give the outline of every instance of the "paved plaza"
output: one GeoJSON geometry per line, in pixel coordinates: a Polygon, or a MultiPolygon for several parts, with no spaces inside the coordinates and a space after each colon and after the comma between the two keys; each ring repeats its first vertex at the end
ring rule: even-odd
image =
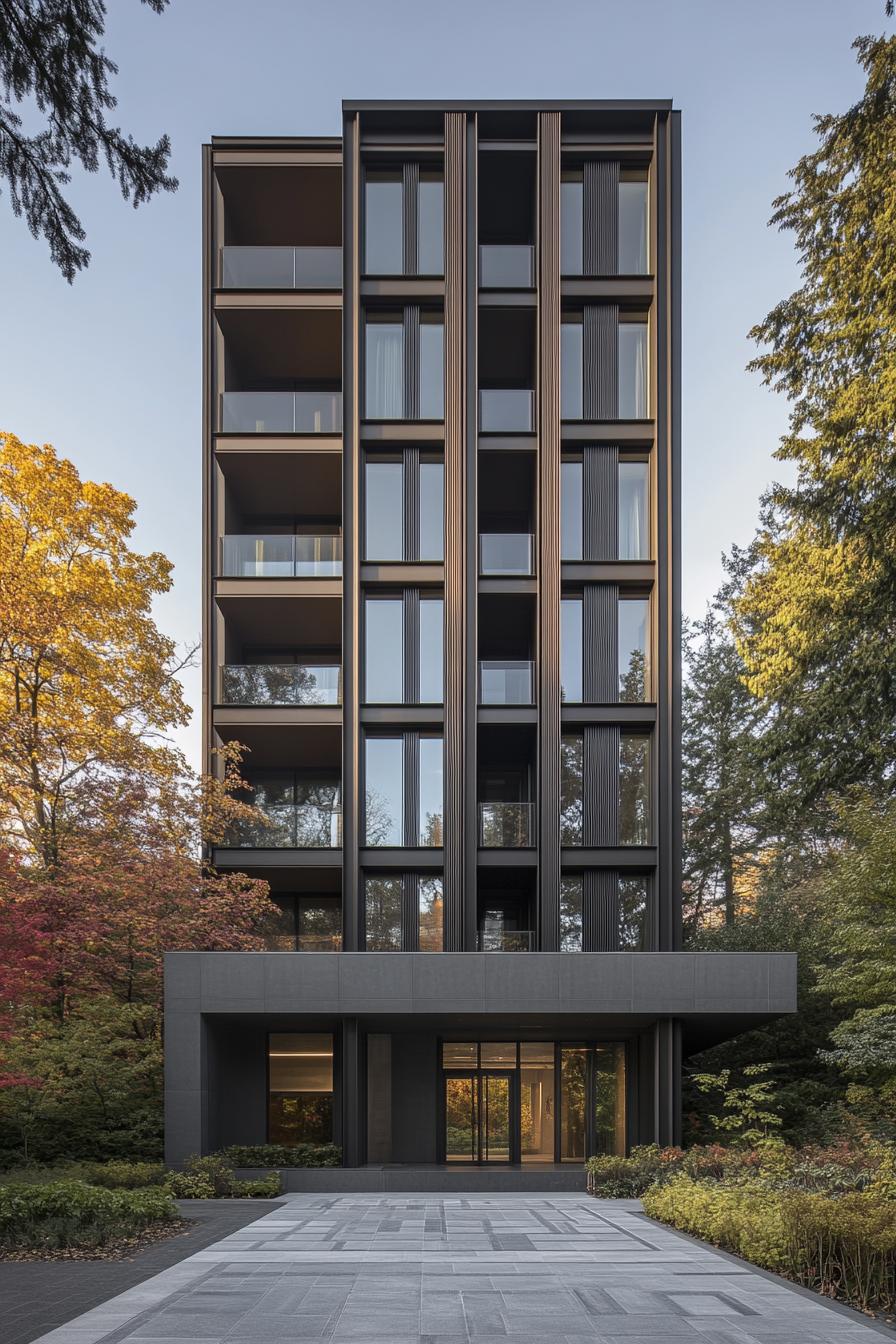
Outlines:
{"type": "Polygon", "coordinates": [[[279,1341],[322,1339],[368,1344],[485,1344],[498,1339],[517,1344],[685,1343],[718,1344],[870,1344],[891,1332],[770,1278],[646,1220],[635,1201],[599,1201],[580,1195],[431,1196],[427,1195],[295,1195],[281,1207],[41,1338],[43,1344],[220,1344],[275,1344],[279,1341]]]}

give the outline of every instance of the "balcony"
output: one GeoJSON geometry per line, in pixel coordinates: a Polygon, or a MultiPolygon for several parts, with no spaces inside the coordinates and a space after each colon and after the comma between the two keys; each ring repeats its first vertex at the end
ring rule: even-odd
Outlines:
{"type": "Polygon", "coordinates": [[[485,289],[530,289],[534,287],[534,249],[530,244],[518,245],[481,245],[479,249],[479,285],[485,289]]]}
{"type": "Polygon", "coordinates": [[[533,805],[529,802],[479,803],[479,846],[483,848],[523,848],[532,846],[533,805]]]}
{"type": "Polygon", "coordinates": [[[524,660],[489,660],[479,662],[479,705],[527,706],[533,704],[533,662],[524,660]]]}
{"type": "Polygon", "coordinates": [[[528,533],[481,533],[480,538],[480,575],[485,576],[530,576],[533,572],[533,535],[528,533]]]}
{"type": "Polygon", "coordinates": [[[220,428],[222,433],[253,434],[340,434],[342,429],[342,392],[323,390],[300,390],[296,391],[230,391],[221,393],[220,428]]]}
{"type": "Polygon", "coordinates": [[[527,388],[482,388],[479,394],[479,423],[481,432],[500,433],[532,433],[534,423],[534,392],[527,388]]]}
{"type": "Polygon", "coordinates": [[[337,706],[342,703],[341,686],[341,667],[337,665],[271,664],[257,664],[245,665],[231,664],[221,668],[221,703],[227,705],[250,706],[337,706]]]}
{"type": "Polygon", "coordinates": [[[226,246],[221,249],[221,287],[225,289],[292,289],[296,290],[339,289],[342,283],[342,249],[337,247],[239,246],[226,246]]]}
{"type": "Polygon", "coordinates": [[[265,950],[277,952],[338,952],[342,950],[342,933],[331,934],[293,934],[271,935],[265,939],[265,950]]]}
{"type": "Polygon", "coordinates": [[[528,952],[533,950],[535,938],[534,932],[530,930],[515,930],[499,927],[483,928],[478,931],[477,950],[481,952],[528,952]]]}
{"type": "Polygon", "coordinates": [[[328,849],[340,848],[342,841],[342,807],[301,803],[260,806],[256,809],[263,818],[243,820],[232,829],[227,841],[228,847],[258,849],[303,849],[307,848],[328,849]]]}
{"type": "Polygon", "coordinates": [[[240,578],[301,578],[340,577],[342,573],[342,537],[337,535],[315,536],[286,534],[274,535],[253,535],[239,534],[225,536],[223,540],[221,577],[240,578]]]}

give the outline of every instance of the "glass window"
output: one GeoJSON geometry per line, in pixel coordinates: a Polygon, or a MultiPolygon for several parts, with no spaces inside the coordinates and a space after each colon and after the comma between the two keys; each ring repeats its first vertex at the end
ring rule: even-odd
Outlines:
{"type": "Polygon", "coordinates": [[[564,703],[581,703],[583,698],[582,670],[583,666],[583,635],[582,602],[581,598],[564,598],[561,602],[561,698],[564,703]]]}
{"type": "Polygon", "coordinates": [[[403,741],[401,737],[391,738],[369,737],[366,741],[365,796],[365,843],[369,846],[400,846],[403,841],[403,741]]]}
{"type": "Polygon", "coordinates": [[[338,897],[318,896],[297,897],[298,950],[320,951],[325,950],[340,950],[342,942],[342,922],[341,903],[338,897]]]}
{"type": "Polygon", "coordinates": [[[561,560],[581,560],[583,555],[583,461],[562,461],[561,466],[561,560]]]}
{"type": "Polygon", "coordinates": [[[444,1042],[442,1048],[442,1066],[447,1069],[470,1068],[476,1068],[478,1063],[478,1042],[444,1042]]]}
{"type": "Polygon", "coordinates": [[[486,1068],[517,1069],[517,1049],[516,1042],[480,1042],[480,1067],[486,1068]]]}
{"type": "Polygon", "coordinates": [[[624,598],[618,602],[618,682],[619,700],[623,702],[642,702],[649,698],[650,675],[649,652],[649,636],[650,604],[648,598],[624,598]]]}
{"type": "Polygon", "coordinates": [[[365,946],[368,951],[386,951],[401,950],[403,878],[397,875],[366,878],[365,885],[365,946]]]}
{"type": "Polygon", "coordinates": [[[442,845],[443,790],[442,769],[443,746],[441,737],[423,736],[419,740],[419,830],[418,843],[425,847],[442,845]]]}
{"type": "Polygon", "coordinates": [[[401,560],[403,556],[403,468],[401,462],[368,462],[365,471],[365,558],[369,560],[401,560]]]}
{"type": "Polygon", "coordinates": [[[402,322],[394,320],[376,321],[368,319],[366,326],[365,365],[365,414],[368,419],[400,420],[404,418],[404,339],[402,322]]]}
{"type": "Polygon", "coordinates": [[[581,735],[562,735],[561,740],[561,773],[560,777],[561,791],[560,834],[561,845],[570,846],[582,845],[583,839],[583,739],[581,735]]]}
{"type": "Polygon", "coordinates": [[[594,1120],[594,1155],[624,1155],[626,1135],[625,1052],[621,1044],[595,1047],[593,1072],[594,1086],[593,1110],[594,1120]]]}
{"type": "Polygon", "coordinates": [[[581,321],[566,320],[561,323],[561,418],[567,420],[583,419],[583,325],[581,321]]]}
{"type": "Polygon", "coordinates": [[[429,172],[420,174],[418,198],[417,270],[419,275],[442,275],[444,268],[444,255],[443,234],[444,224],[443,183],[440,176],[429,172]]]}
{"type": "Polygon", "coordinates": [[[619,181],[618,196],[618,272],[622,275],[646,274],[648,267],[648,186],[646,178],[636,180],[625,178],[619,181]]]}
{"type": "Polygon", "coordinates": [[[365,192],[365,273],[388,275],[401,274],[403,270],[403,205],[401,173],[367,173],[365,192]]]}
{"type": "Polygon", "coordinates": [[[443,325],[441,317],[423,313],[420,322],[420,418],[424,420],[440,420],[444,418],[444,384],[443,325]]]}
{"type": "Polygon", "coordinates": [[[370,703],[402,703],[404,698],[403,637],[403,603],[401,598],[372,598],[365,601],[365,702],[370,703]]]}
{"type": "Polygon", "coordinates": [[[419,876],[418,881],[418,934],[420,951],[443,951],[443,885],[441,877],[427,877],[419,876]]]}
{"type": "Polygon", "coordinates": [[[333,1139],[333,1036],[329,1034],[289,1033],[272,1033],[268,1039],[268,1071],[269,1083],[268,1142],[292,1146],[301,1143],[330,1143],[333,1139]]]}
{"type": "Polygon", "coordinates": [[[620,844],[646,845],[650,843],[651,837],[650,776],[650,740],[648,736],[637,734],[622,734],[620,738],[618,840],[620,844]]]}
{"type": "Polygon", "coordinates": [[[422,461],[420,465],[419,529],[420,541],[419,557],[421,561],[441,561],[444,556],[444,468],[441,462],[422,461]]]}
{"type": "Polygon", "coordinates": [[[552,1042],[520,1042],[520,1115],[521,1159],[523,1163],[554,1162],[554,1121],[555,1101],[554,1046],[552,1042]]]}
{"type": "Polygon", "coordinates": [[[640,560],[649,558],[648,511],[649,470],[646,462],[620,461],[618,465],[618,558],[622,560],[640,560]]]}
{"type": "Polygon", "coordinates": [[[588,1049],[582,1045],[561,1048],[560,1161],[583,1161],[585,1157],[585,1132],[587,1069],[588,1049]]]}
{"type": "Polygon", "coordinates": [[[560,950],[564,952],[577,952],[583,950],[583,878],[579,875],[569,875],[561,877],[560,890],[560,950]]]}
{"type": "Polygon", "coordinates": [[[426,598],[420,601],[419,699],[421,703],[442,703],[443,697],[443,599],[426,598]]]}
{"type": "Polygon", "coordinates": [[[581,275],[583,271],[583,182],[582,175],[564,174],[561,183],[560,210],[561,226],[561,274],[566,275],[581,275]]]}
{"type": "Polygon", "coordinates": [[[645,322],[620,322],[618,329],[618,419],[642,419],[648,417],[648,328],[645,322]]]}
{"type": "Polygon", "coordinates": [[[618,923],[617,944],[618,950],[646,951],[651,949],[648,923],[648,878],[642,875],[630,875],[619,873],[618,878],[618,923]]]}

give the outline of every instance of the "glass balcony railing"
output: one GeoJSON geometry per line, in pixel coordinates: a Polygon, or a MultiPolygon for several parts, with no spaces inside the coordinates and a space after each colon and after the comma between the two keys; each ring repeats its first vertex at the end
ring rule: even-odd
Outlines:
{"type": "Polygon", "coordinates": [[[481,533],[480,538],[480,574],[484,576],[530,576],[533,571],[533,535],[526,533],[481,533]]]}
{"type": "Polygon", "coordinates": [[[531,951],[534,945],[534,932],[530,930],[515,930],[498,927],[483,928],[478,931],[478,951],[483,952],[526,952],[531,951]]]}
{"type": "Polygon", "coordinates": [[[337,665],[271,664],[227,665],[221,668],[221,704],[252,706],[337,706],[341,704],[341,667],[337,665]]]}
{"type": "Polygon", "coordinates": [[[479,662],[479,704],[484,705],[532,705],[533,662],[521,660],[489,660],[479,662]]]}
{"type": "Polygon", "coordinates": [[[225,433],[260,434],[339,434],[342,429],[342,392],[323,390],[301,390],[297,391],[232,391],[221,393],[220,431],[225,433]]]}
{"type": "Polygon", "coordinates": [[[531,389],[490,388],[480,390],[479,397],[480,430],[484,432],[507,433],[529,433],[533,431],[534,395],[531,389]]]}
{"type": "Polygon", "coordinates": [[[530,244],[520,245],[481,245],[479,249],[479,282],[481,288],[514,289],[528,289],[534,287],[534,249],[530,244]]]}
{"type": "Polygon", "coordinates": [[[265,820],[248,819],[235,825],[227,839],[228,847],[262,849],[305,848],[331,849],[341,847],[342,825],[341,807],[303,803],[295,804],[266,805],[257,809],[265,820]]]}
{"type": "Polygon", "coordinates": [[[265,938],[265,951],[302,952],[319,952],[342,951],[342,934],[337,932],[332,934],[301,934],[297,935],[287,934],[271,935],[265,938]]]}
{"type": "Polygon", "coordinates": [[[342,573],[342,536],[270,535],[237,534],[223,537],[221,577],[249,578],[268,577],[280,578],[339,577],[342,573]]]}
{"type": "Polygon", "coordinates": [[[485,848],[508,848],[529,847],[533,844],[532,833],[533,804],[529,802],[495,802],[479,804],[479,846],[485,848]]]}
{"type": "Polygon", "coordinates": [[[221,249],[221,286],[226,289],[339,289],[342,283],[342,251],[340,247],[238,246],[226,246],[221,249]]]}

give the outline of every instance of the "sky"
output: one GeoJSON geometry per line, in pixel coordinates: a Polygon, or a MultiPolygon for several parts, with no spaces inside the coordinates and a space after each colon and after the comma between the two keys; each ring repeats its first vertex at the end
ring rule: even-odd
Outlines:
{"type": "MultiPolygon", "coordinates": [[[[194,643],[200,631],[201,337],[200,146],[213,135],[339,135],[342,98],[670,98],[683,115],[683,519],[683,603],[686,616],[699,617],[721,581],[721,553],[753,536],[760,493],[785,470],[771,458],[787,420],[787,405],[744,368],[754,349],[746,333],[800,281],[791,238],[767,227],[773,198],[786,189],[788,168],[813,147],[812,115],[843,110],[861,95],[863,80],[850,46],[856,35],[893,30],[882,0],[439,0],[175,0],[161,17],[135,0],[110,0],[105,50],[118,65],[116,122],[143,144],[169,133],[180,189],[133,211],[107,175],[74,171],[69,196],[86,229],[93,260],[70,288],[51,264],[46,245],[13,216],[0,183],[0,427],[28,442],[50,442],[88,478],[107,480],[137,500],[136,546],[164,552],[175,564],[174,589],[155,604],[158,624],[182,644],[194,643]]],[[[200,759],[198,714],[177,739],[195,765],[200,759]]],[[[196,671],[185,675],[187,697],[196,704],[200,685],[196,671]]]]}

